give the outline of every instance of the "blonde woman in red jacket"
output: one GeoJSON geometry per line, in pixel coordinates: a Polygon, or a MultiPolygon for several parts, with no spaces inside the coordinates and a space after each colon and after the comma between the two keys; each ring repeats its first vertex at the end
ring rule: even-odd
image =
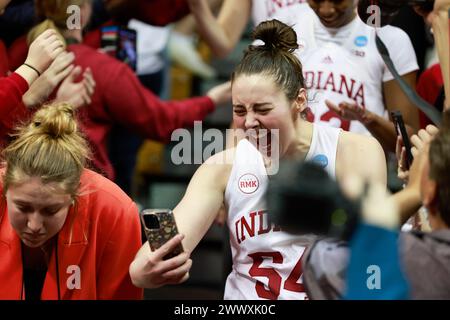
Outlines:
{"type": "Polygon", "coordinates": [[[88,151],[87,144],[78,131],[72,107],[67,104],[57,104],[41,108],[34,116],[31,122],[19,130],[16,138],[3,152],[5,162],[0,174],[0,190],[2,195],[0,202],[0,299],[24,299],[28,300],[51,299],[142,299],[142,290],[133,286],[127,270],[141,244],[138,210],[132,200],[111,181],[85,168],[88,151]]]}

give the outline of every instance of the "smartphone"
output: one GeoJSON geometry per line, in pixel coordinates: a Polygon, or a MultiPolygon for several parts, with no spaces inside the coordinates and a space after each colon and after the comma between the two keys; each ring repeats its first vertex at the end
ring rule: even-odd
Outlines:
{"type": "MultiPolygon", "coordinates": [[[[140,214],[143,227],[151,249],[153,252],[159,248],[172,238],[178,234],[178,230],[172,209],[145,209],[140,214]]],[[[166,260],[178,255],[184,251],[181,242],[174,250],[166,255],[163,259],[166,260]]]]}
{"type": "Polygon", "coordinates": [[[117,58],[127,64],[135,71],[137,66],[137,35],[136,30],[131,29],[123,27],[118,29],[118,49],[116,55],[117,58]]]}
{"type": "Polygon", "coordinates": [[[397,134],[397,135],[401,135],[401,136],[403,140],[403,144],[406,150],[406,162],[407,168],[405,169],[409,169],[413,161],[413,157],[411,151],[411,143],[409,139],[403,119],[402,115],[400,111],[392,111],[391,114],[397,134]]]}
{"type": "Polygon", "coordinates": [[[112,25],[114,26],[105,26],[101,27],[101,46],[104,52],[111,56],[116,58],[125,63],[136,72],[137,64],[137,35],[136,30],[130,29],[126,27],[122,26],[112,25]]]}

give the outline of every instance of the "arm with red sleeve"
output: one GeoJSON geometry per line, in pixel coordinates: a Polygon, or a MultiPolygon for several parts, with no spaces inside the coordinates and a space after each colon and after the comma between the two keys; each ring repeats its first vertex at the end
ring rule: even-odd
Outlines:
{"type": "Polygon", "coordinates": [[[117,62],[117,67],[115,67],[112,73],[106,76],[111,77],[105,88],[98,88],[103,91],[103,96],[110,113],[114,118],[114,120],[131,129],[137,131],[145,137],[166,142],[170,141],[171,134],[175,129],[192,126],[194,122],[202,120],[211,112],[215,109],[214,103],[208,96],[192,98],[178,101],[163,101],[150,91],[143,87],[131,69],[123,63],[117,62]]]}
{"type": "Polygon", "coordinates": [[[190,13],[189,5],[186,0],[141,0],[137,2],[137,19],[156,26],[164,26],[170,23],[177,21],[185,16],[190,13]]]}
{"type": "Polygon", "coordinates": [[[7,77],[0,78],[0,141],[3,140],[20,119],[22,119],[28,115],[28,111],[22,101],[22,97],[29,88],[28,83],[21,76],[16,73],[13,73],[7,77]]]}

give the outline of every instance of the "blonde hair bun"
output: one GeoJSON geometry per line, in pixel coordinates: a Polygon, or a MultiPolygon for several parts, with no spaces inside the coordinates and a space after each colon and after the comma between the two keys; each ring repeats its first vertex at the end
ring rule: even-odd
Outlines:
{"type": "Polygon", "coordinates": [[[73,134],[77,132],[77,124],[74,118],[74,109],[70,104],[66,103],[60,103],[62,104],[44,106],[38,111],[36,113],[33,118],[32,125],[35,129],[41,133],[46,134],[54,138],[58,138],[65,135],[69,135],[73,134]]]}

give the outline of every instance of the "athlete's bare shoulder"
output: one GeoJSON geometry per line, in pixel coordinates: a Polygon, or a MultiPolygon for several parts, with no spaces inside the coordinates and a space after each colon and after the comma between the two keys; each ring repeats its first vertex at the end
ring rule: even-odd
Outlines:
{"type": "Polygon", "coordinates": [[[350,172],[360,175],[366,179],[374,179],[382,183],[386,183],[386,160],[383,148],[382,148],[380,143],[373,137],[344,131],[340,132],[336,158],[336,173],[338,180],[345,176],[350,172]]]}
{"type": "Polygon", "coordinates": [[[216,181],[218,183],[225,188],[227,184],[230,175],[234,160],[236,151],[236,147],[233,147],[217,153],[207,159],[201,166],[198,171],[213,177],[216,181]]]}

